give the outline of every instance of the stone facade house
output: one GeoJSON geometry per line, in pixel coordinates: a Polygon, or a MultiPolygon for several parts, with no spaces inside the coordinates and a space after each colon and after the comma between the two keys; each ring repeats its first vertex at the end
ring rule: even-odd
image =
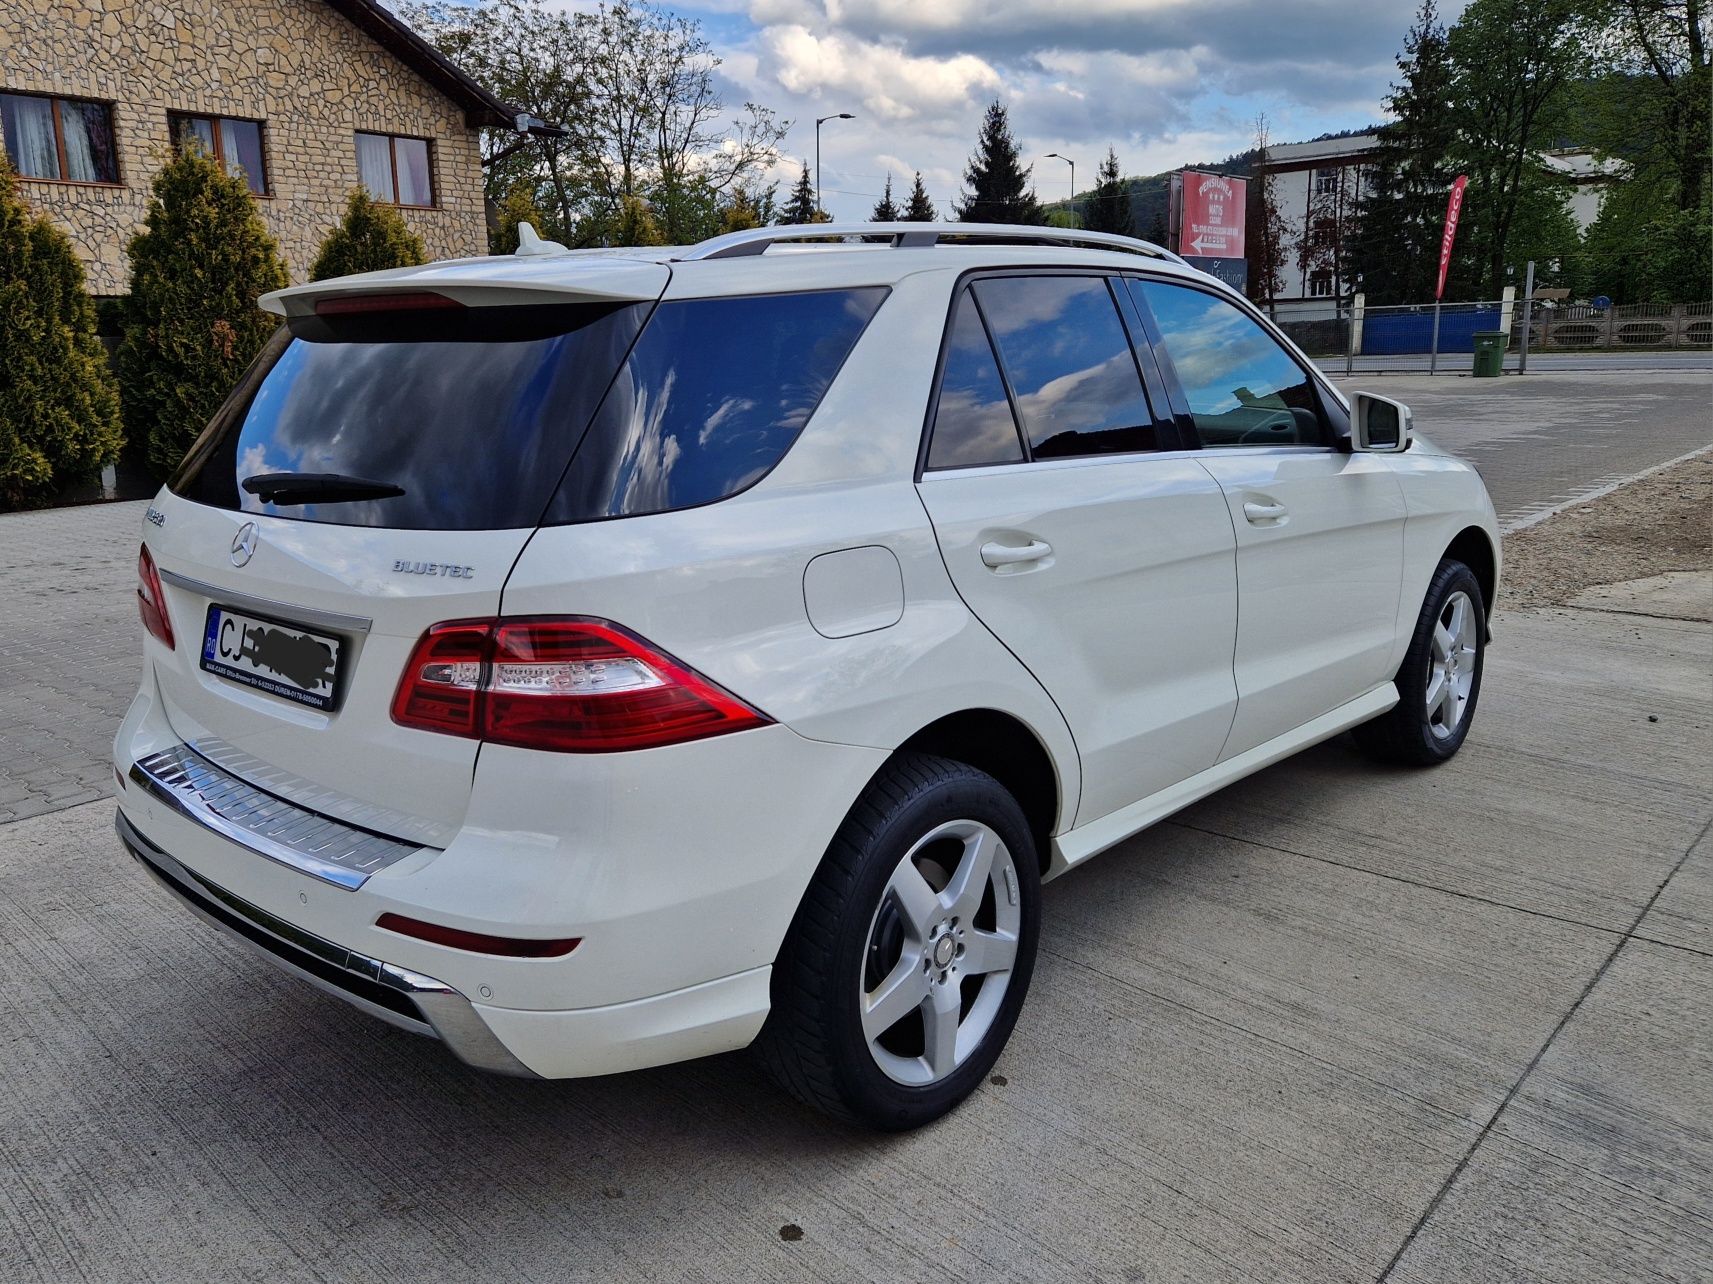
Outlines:
{"type": "Polygon", "coordinates": [[[26,200],[70,233],[96,295],[124,292],[128,274],[125,246],[145,218],[152,179],[174,147],[194,138],[251,185],[264,221],[279,240],[294,282],[304,279],[321,241],[340,217],[348,190],[362,182],[379,199],[394,203],[435,258],[485,253],[486,233],[479,128],[547,129],[496,98],[373,0],[5,0],[0,5],[0,131],[26,200]]]}

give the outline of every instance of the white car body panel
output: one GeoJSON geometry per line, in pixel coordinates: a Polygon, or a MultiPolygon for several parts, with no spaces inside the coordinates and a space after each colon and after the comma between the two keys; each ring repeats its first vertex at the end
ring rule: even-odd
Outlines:
{"type": "Polygon", "coordinates": [[[1230,639],[1238,621],[1233,534],[1220,488],[1192,454],[1053,460],[1022,468],[1003,466],[928,473],[918,487],[939,536],[944,559],[965,602],[1053,695],[1076,740],[1084,780],[1076,823],[1096,819],[1213,765],[1228,734],[1237,704],[1229,647],[1208,641],[1230,639]],[[989,567],[981,556],[985,544],[1019,546],[1044,541],[1052,551],[1039,561],[989,567]]]}
{"type": "Polygon", "coordinates": [[[1329,448],[1265,448],[1207,449],[1201,463],[1222,486],[1237,539],[1238,621],[1234,661],[1239,707],[1221,757],[1230,759],[1308,722],[1360,691],[1389,678],[1388,660],[1396,640],[1405,504],[1396,476],[1380,456],[1340,453],[1329,448]]]}
{"type": "Polygon", "coordinates": [[[1234,780],[1392,707],[1396,672],[1429,579],[1451,541],[1477,530],[1498,563],[1498,526],[1477,473],[1421,436],[1401,455],[1281,448],[1178,451],[920,474],[918,460],[951,299],[970,269],[1056,267],[1150,273],[1224,290],[1181,263],[1098,249],[963,243],[923,249],[832,245],[690,262],[673,249],[464,260],[291,288],[263,300],[276,313],[304,316],[324,296],[432,290],[468,304],[691,299],[881,285],[890,291],[792,446],[766,475],[722,501],[655,514],[520,530],[432,531],[341,526],[219,510],[162,491],[141,534],[162,570],[177,648],[144,636],[144,680],[114,743],[122,820],[190,873],[270,917],[427,983],[426,1022],[473,1063],[552,1076],[602,1074],[743,1047],[767,1017],[771,965],[819,862],[850,807],[898,748],[943,718],[991,710],[1023,728],[1051,770],[1052,815],[1041,827],[1050,877],[1234,780]],[[578,615],[613,620],[762,712],[772,725],[652,749],[613,753],[550,753],[398,726],[389,711],[410,648],[433,623],[497,616],[578,615]],[[134,781],[136,763],[187,742],[242,781],[319,814],[417,847],[349,890],[204,827],[134,781]],[[282,622],[328,612],[369,621],[346,634],[350,684],[337,710],[320,713],[201,672],[195,653],[210,600],[277,602],[282,622]],[[579,938],[564,957],[511,958],[445,946],[377,926],[387,911],[464,931],[513,938],[579,938]],[[981,560],[984,543],[1049,542],[1048,558],[995,568],[981,560]],[[232,539],[253,519],[261,540],[248,566],[231,564],[232,539]],[[1284,523],[1250,522],[1245,503],[1282,502],[1284,523]],[[469,567],[458,576],[395,573],[396,562],[469,567]]]}

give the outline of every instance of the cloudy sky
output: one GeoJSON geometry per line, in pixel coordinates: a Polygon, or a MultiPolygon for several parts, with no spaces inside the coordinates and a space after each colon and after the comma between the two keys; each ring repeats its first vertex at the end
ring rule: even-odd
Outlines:
{"type": "MultiPolygon", "coordinates": [[[[681,0],[669,7],[699,20],[723,59],[732,102],[754,99],[793,121],[780,177],[794,179],[800,158],[814,159],[814,117],[849,110],[857,120],[829,122],[822,130],[823,203],[837,217],[866,218],[889,170],[899,195],[918,168],[943,214],[958,191],[984,107],[996,97],[1005,102],[1039,195],[1048,200],[1069,194],[1069,168],[1043,154],[1058,151],[1076,161],[1079,187],[1088,187],[1109,143],[1116,148],[1126,174],[1152,173],[1186,163],[1215,161],[1251,145],[1256,113],[1266,112],[1277,141],[1295,141],[1379,121],[1395,58],[1419,0],[916,0],[681,0]]],[[[1448,20],[1463,8],[1461,0],[1443,5],[1448,20]]]]}

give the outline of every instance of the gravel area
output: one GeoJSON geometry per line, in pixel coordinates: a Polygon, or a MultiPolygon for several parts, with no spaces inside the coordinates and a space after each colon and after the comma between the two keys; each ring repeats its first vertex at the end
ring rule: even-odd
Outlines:
{"type": "Polygon", "coordinates": [[[1509,609],[1562,604],[1589,587],[1645,578],[1670,572],[1705,570],[1713,565],[1713,455],[1702,455],[1632,482],[1597,499],[1566,510],[1533,527],[1506,536],[1499,606],[1509,609]]]}

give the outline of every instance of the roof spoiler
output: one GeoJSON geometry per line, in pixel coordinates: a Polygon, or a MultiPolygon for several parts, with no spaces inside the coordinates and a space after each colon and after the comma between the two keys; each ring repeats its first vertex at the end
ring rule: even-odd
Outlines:
{"type": "Polygon", "coordinates": [[[500,256],[437,263],[322,280],[267,293],[258,301],[263,309],[286,318],[315,315],[318,303],[338,299],[371,298],[388,295],[438,295],[468,307],[594,302],[609,303],[652,302],[660,297],[671,277],[670,267],[658,262],[612,255],[584,255],[569,251],[539,250],[526,257],[500,256]]]}

